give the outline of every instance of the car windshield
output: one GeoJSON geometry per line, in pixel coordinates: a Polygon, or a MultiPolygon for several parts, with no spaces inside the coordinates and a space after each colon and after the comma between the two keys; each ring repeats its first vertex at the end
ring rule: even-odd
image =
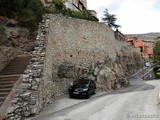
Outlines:
{"type": "Polygon", "coordinates": [[[77,84],[82,84],[82,85],[90,83],[89,82],[89,80],[79,80],[78,79],[77,84]]]}

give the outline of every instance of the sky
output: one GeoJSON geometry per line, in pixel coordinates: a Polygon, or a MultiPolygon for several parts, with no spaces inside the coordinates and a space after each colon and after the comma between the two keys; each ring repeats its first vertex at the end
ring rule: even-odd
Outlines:
{"type": "Polygon", "coordinates": [[[160,32],[160,0],[87,0],[87,3],[88,9],[95,10],[100,21],[103,16],[104,12],[104,11],[107,7],[109,13],[112,14],[116,15],[117,19],[116,24],[121,25],[121,28],[119,28],[120,31],[125,34],[138,34],[154,32],[160,32]]]}

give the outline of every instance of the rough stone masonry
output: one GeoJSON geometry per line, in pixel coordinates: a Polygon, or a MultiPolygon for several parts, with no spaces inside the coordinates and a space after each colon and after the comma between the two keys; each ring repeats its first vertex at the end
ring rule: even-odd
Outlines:
{"type": "Polygon", "coordinates": [[[17,90],[17,92],[10,108],[8,111],[8,115],[7,119],[16,120],[20,120],[31,115],[37,114],[43,107],[49,103],[51,99],[56,98],[63,95],[67,93],[67,90],[71,83],[81,77],[87,77],[94,80],[96,83],[98,90],[110,91],[119,87],[127,86],[129,84],[128,77],[141,67],[141,61],[140,50],[132,47],[130,44],[123,41],[116,40],[114,35],[114,31],[104,24],[96,22],[94,22],[57,15],[45,15],[41,25],[40,26],[37,38],[37,44],[32,54],[32,58],[24,74],[22,83],[17,90]]]}
{"type": "MultiPolygon", "coordinates": [[[[52,81],[54,85],[55,96],[60,95],[65,93],[69,86],[72,81],[77,79],[80,77],[88,77],[96,81],[98,90],[103,90],[110,91],[117,88],[117,85],[120,86],[123,84],[124,86],[128,84],[127,77],[133,73],[141,67],[141,58],[139,49],[132,48],[132,46],[127,42],[115,40],[114,31],[104,24],[102,23],[94,22],[66,17],[51,15],[50,20],[50,25],[48,37],[48,42],[46,50],[46,58],[44,70],[44,79],[50,82],[52,81]]],[[[47,86],[45,87],[50,86],[47,84],[43,84],[47,86]]]]}

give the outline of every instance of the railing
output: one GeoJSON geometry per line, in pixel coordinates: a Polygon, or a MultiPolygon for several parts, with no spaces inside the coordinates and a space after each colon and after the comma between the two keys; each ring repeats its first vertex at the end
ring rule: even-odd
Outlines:
{"type": "Polygon", "coordinates": [[[142,74],[142,79],[145,80],[147,80],[148,76],[150,81],[152,79],[156,77],[152,75],[154,74],[150,72],[154,71],[153,70],[153,68],[151,69],[148,71],[147,70],[147,74],[146,72],[143,76],[142,74]]]}

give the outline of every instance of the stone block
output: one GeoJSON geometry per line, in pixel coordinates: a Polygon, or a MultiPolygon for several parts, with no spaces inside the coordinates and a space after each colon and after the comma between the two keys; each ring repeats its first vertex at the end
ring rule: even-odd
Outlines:
{"type": "Polygon", "coordinates": [[[58,73],[57,73],[60,78],[74,78],[76,74],[75,70],[75,66],[73,64],[67,63],[63,63],[59,65],[58,68],[58,73]]]}
{"type": "MultiPolygon", "coordinates": [[[[23,79],[25,79],[29,78],[29,75],[28,74],[24,74],[23,77],[23,79]]],[[[29,73],[29,71],[27,70],[25,70],[25,73],[29,73]]]]}
{"type": "Polygon", "coordinates": [[[30,113],[33,115],[37,114],[39,111],[40,110],[36,107],[38,106],[30,106],[30,113]]]}
{"type": "Polygon", "coordinates": [[[26,111],[24,111],[24,116],[27,117],[31,114],[30,112],[26,111]]]}
{"type": "Polygon", "coordinates": [[[20,95],[22,98],[29,98],[32,93],[33,92],[26,92],[20,95]]]}
{"type": "Polygon", "coordinates": [[[39,89],[38,85],[35,85],[30,88],[33,90],[34,90],[38,91],[38,87],[39,89]]]}
{"type": "Polygon", "coordinates": [[[22,89],[25,90],[30,88],[31,86],[31,84],[27,83],[22,83],[18,88],[18,89],[22,89]]]}

